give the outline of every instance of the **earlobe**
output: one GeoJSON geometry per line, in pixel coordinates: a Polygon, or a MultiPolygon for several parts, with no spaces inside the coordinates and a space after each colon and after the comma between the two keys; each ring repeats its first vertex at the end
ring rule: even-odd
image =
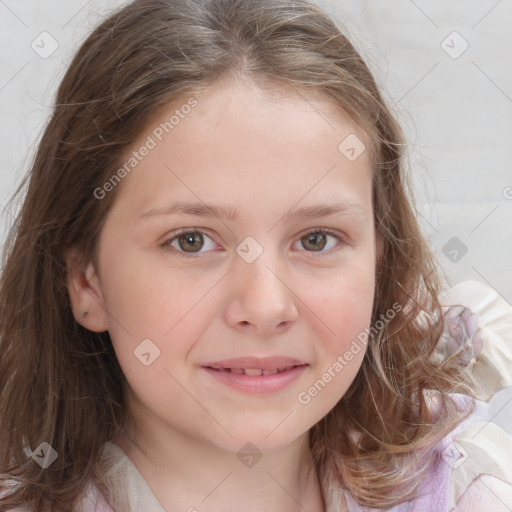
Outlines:
{"type": "Polygon", "coordinates": [[[81,261],[77,249],[71,249],[66,253],[67,279],[67,286],[74,317],[76,321],[89,330],[97,332],[103,332],[108,330],[108,317],[106,306],[101,287],[99,276],[92,262],[89,262],[85,268],[81,265],[81,261]]]}

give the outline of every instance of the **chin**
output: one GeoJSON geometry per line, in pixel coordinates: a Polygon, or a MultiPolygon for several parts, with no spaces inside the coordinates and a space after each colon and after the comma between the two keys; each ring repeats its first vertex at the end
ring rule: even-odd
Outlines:
{"type": "Polygon", "coordinates": [[[238,454],[241,451],[250,451],[253,444],[261,453],[266,453],[281,450],[285,448],[302,436],[308,433],[308,429],[304,430],[297,429],[297,425],[284,426],[283,424],[279,425],[280,420],[272,423],[272,427],[269,428],[268,424],[257,426],[254,421],[250,423],[234,425],[228,427],[229,432],[234,437],[229,437],[225,434],[221,439],[211,440],[215,445],[224,450],[233,452],[238,454]]]}

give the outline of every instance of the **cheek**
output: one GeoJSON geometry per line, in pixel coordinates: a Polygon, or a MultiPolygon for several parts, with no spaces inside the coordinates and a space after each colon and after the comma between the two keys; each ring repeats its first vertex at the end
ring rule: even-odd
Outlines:
{"type": "MultiPolygon", "coordinates": [[[[202,290],[196,290],[199,283],[194,287],[190,282],[186,287],[182,273],[173,269],[167,268],[163,265],[158,266],[149,258],[142,257],[134,251],[125,249],[126,253],[134,252],[134,256],[118,257],[108,262],[105,268],[109,268],[108,274],[104,276],[102,285],[109,315],[109,322],[114,332],[121,331],[121,335],[132,337],[134,342],[140,338],[151,337],[160,338],[172,328],[180,318],[185,316],[187,308],[190,309],[190,304],[202,290]]],[[[118,256],[124,251],[117,251],[118,256]]]]}
{"type": "Polygon", "coordinates": [[[156,273],[153,265],[139,265],[137,269],[137,262],[128,260],[119,263],[109,275],[107,284],[109,323],[109,333],[120,365],[128,379],[138,388],[156,388],[164,382],[166,388],[174,383],[166,371],[170,371],[177,379],[182,380],[188,355],[196,340],[200,339],[217,308],[216,302],[212,301],[209,292],[218,277],[199,280],[191,280],[186,273],[167,269],[156,273]]]}
{"type": "Polygon", "coordinates": [[[375,274],[371,266],[354,266],[349,271],[342,274],[331,282],[329,288],[322,293],[320,311],[333,332],[333,343],[328,344],[342,350],[347,341],[369,326],[373,305],[375,286],[375,274]]]}
{"type": "Polygon", "coordinates": [[[374,297],[374,273],[364,269],[353,268],[351,272],[334,280],[328,290],[323,293],[312,309],[318,310],[322,319],[324,336],[317,337],[317,364],[311,380],[311,387],[305,389],[303,395],[297,398],[304,406],[314,400],[319,417],[327,413],[343,396],[359,371],[366,351],[374,297]],[[316,400],[315,396],[322,394],[322,400],[316,400]]]}

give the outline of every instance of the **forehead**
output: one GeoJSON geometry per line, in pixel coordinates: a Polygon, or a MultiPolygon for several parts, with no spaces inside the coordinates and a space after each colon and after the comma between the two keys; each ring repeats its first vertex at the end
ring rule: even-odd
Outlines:
{"type": "Polygon", "coordinates": [[[184,96],[171,104],[161,107],[142,131],[140,136],[124,155],[125,162],[145,145],[152,147],[123,181],[122,185],[131,196],[132,206],[140,209],[154,206],[162,195],[178,189],[190,198],[200,201],[203,195],[232,196],[233,200],[256,194],[262,194],[261,201],[268,201],[279,196],[270,191],[275,187],[284,188],[289,197],[298,199],[310,190],[323,195],[335,185],[342,186],[347,197],[364,182],[365,189],[372,172],[368,151],[360,150],[370,143],[361,129],[341,114],[330,99],[316,93],[306,94],[291,87],[261,87],[250,83],[230,82],[213,86],[197,95],[184,96]],[[354,151],[346,153],[347,149],[362,153],[352,160],[354,151]]]}
{"type": "MultiPolygon", "coordinates": [[[[229,127],[228,119],[234,131],[240,123],[252,124],[255,128],[258,121],[269,124],[263,127],[270,135],[279,127],[270,123],[274,120],[278,120],[281,129],[289,119],[289,132],[292,136],[298,127],[296,121],[302,118],[304,130],[310,132],[312,136],[331,135],[337,133],[340,137],[345,129],[339,130],[341,124],[362,141],[367,149],[367,155],[375,153],[375,135],[370,126],[364,129],[349,116],[339,103],[325,92],[313,87],[309,89],[269,78],[234,79],[228,77],[217,81],[211,85],[193,89],[170,102],[157,108],[143,128],[137,141],[126,149],[124,159],[138,146],[143,138],[152,134],[158,145],[165,139],[178,139],[182,142],[191,129],[197,134],[200,124],[204,135],[209,130],[214,131],[221,127],[229,127]],[[196,106],[190,108],[192,101],[196,106]]],[[[322,143],[320,137],[317,142],[322,143]]]]}

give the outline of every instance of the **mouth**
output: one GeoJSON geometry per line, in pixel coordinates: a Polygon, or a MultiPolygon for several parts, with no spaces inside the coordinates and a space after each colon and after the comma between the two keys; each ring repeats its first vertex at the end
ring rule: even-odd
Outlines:
{"type": "Polygon", "coordinates": [[[273,375],[284,372],[290,370],[299,366],[306,366],[304,365],[292,365],[286,367],[270,369],[254,368],[248,368],[214,367],[210,367],[206,366],[206,368],[216,371],[233,373],[239,375],[259,376],[266,375],[273,375]]]}
{"type": "Polygon", "coordinates": [[[278,391],[284,389],[300,376],[309,365],[302,361],[286,357],[276,357],[262,358],[246,357],[209,363],[201,366],[206,371],[218,381],[240,391],[248,393],[265,393],[278,391]]]}

